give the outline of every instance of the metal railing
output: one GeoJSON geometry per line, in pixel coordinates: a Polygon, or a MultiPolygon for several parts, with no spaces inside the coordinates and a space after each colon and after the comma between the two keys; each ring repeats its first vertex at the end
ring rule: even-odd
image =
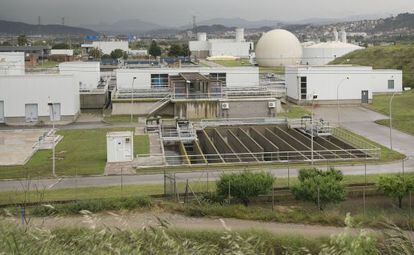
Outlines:
{"type": "Polygon", "coordinates": [[[226,119],[204,119],[199,122],[194,124],[202,128],[211,127],[223,126],[232,125],[274,125],[287,124],[287,119],[285,118],[230,118],[226,119]]]}
{"type": "MultiPolygon", "coordinates": [[[[299,163],[301,162],[308,163],[312,162],[312,153],[314,162],[339,161],[376,160],[380,158],[380,151],[379,147],[374,149],[353,149],[331,150],[297,151],[259,152],[261,153],[237,153],[209,154],[197,155],[185,153],[184,155],[151,155],[153,158],[159,157],[163,159],[166,165],[209,165],[248,164],[261,163],[259,164],[282,163],[288,163],[286,162],[299,163]]],[[[136,155],[139,157],[148,157],[149,155],[136,155]]],[[[145,168],[145,165],[142,165],[138,168],[145,168]]]]}
{"type": "Polygon", "coordinates": [[[377,146],[363,139],[349,131],[340,127],[334,127],[336,128],[332,128],[332,135],[337,138],[340,139],[356,148],[367,149],[379,149],[377,146]]]}

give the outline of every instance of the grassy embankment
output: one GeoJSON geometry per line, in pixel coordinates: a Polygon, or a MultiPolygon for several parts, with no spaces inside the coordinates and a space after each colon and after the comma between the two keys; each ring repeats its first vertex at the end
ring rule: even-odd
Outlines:
{"type": "Polygon", "coordinates": [[[333,61],[332,64],[348,64],[365,65],[372,66],[377,69],[398,69],[403,71],[403,84],[410,87],[414,88],[414,44],[399,44],[395,45],[381,46],[370,47],[365,49],[359,50],[352,52],[333,61]]]}
{"type": "MultiPolygon", "coordinates": [[[[414,135],[414,91],[410,91],[400,94],[396,94],[393,100],[392,105],[392,123],[393,127],[401,131],[414,135]]],[[[389,103],[392,95],[387,94],[385,95],[375,95],[373,99],[373,103],[367,107],[373,110],[384,114],[389,116],[389,103]]],[[[376,121],[377,123],[382,125],[389,126],[389,119],[384,119],[376,121]]]]}
{"type": "MultiPolygon", "coordinates": [[[[134,131],[134,129],[128,128],[117,128],[113,129],[94,129],[72,130],[59,130],[57,133],[63,136],[62,140],[56,147],[56,171],[57,175],[62,176],[89,175],[98,175],[103,173],[106,162],[106,133],[110,131],[120,131],[127,130],[134,131]]],[[[0,167],[0,179],[27,178],[34,179],[51,176],[52,162],[52,154],[51,150],[41,150],[36,152],[30,160],[23,166],[4,166],[0,167]]],[[[134,154],[149,154],[149,140],[147,135],[134,136],[134,154]]]]}

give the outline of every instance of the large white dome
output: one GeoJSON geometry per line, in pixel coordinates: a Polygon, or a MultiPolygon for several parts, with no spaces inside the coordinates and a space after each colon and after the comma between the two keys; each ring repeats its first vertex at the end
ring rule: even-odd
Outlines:
{"type": "Polygon", "coordinates": [[[257,63],[261,66],[281,66],[299,64],[301,60],[302,56],[302,48],[300,43],[298,39],[295,35],[288,31],[280,29],[275,29],[264,34],[259,40],[256,46],[256,59],[257,63]]]}

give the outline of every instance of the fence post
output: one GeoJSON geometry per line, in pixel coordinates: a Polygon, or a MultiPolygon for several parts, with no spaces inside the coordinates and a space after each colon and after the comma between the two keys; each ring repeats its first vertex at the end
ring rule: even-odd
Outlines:
{"type": "Polygon", "coordinates": [[[207,184],[206,182],[207,186],[206,184],[207,188],[207,193],[209,193],[209,171],[207,168],[207,184]]]}
{"type": "Polygon", "coordinates": [[[411,191],[409,191],[409,225],[411,225],[412,209],[412,202],[411,191]]]}
{"type": "Polygon", "coordinates": [[[188,186],[189,188],[188,184],[189,186],[188,180],[187,178],[186,183],[185,194],[184,203],[188,203],[188,186]]]}
{"type": "Polygon", "coordinates": [[[164,177],[164,196],[166,197],[167,196],[166,185],[166,171],[164,167],[163,171],[164,177]]]}
{"type": "Polygon", "coordinates": [[[317,199],[318,209],[320,210],[321,209],[320,204],[320,190],[319,185],[318,183],[317,192],[317,199]]]}
{"type": "Polygon", "coordinates": [[[230,180],[228,183],[228,202],[230,205],[230,201],[231,197],[230,194],[231,190],[230,185],[230,180]]]}
{"type": "Polygon", "coordinates": [[[405,163],[403,158],[402,161],[402,173],[404,177],[405,171],[405,163]]]}
{"type": "Polygon", "coordinates": [[[363,198],[363,203],[364,217],[366,213],[366,195],[367,179],[367,164],[365,159],[364,164],[364,181],[363,198]]]}
{"type": "Polygon", "coordinates": [[[275,199],[275,191],[274,182],[272,185],[272,211],[274,211],[275,199]]]}
{"type": "Polygon", "coordinates": [[[123,167],[121,167],[121,197],[123,194],[123,167]]]}
{"type": "Polygon", "coordinates": [[[289,159],[288,162],[288,187],[290,190],[290,168],[289,159]]]}

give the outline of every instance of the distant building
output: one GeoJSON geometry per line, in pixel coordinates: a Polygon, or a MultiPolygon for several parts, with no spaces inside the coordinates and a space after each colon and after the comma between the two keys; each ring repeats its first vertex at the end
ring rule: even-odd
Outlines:
{"type": "Polygon", "coordinates": [[[254,48],[253,42],[246,42],[244,35],[244,29],[238,28],[236,30],[236,34],[235,39],[207,39],[207,33],[197,33],[197,41],[190,41],[189,46],[192,56],[199,58],[204,58],[218,56],[230,56],[242,58],[249,58],[250,53],[254,48]]]}
{"type": "Polygon", "coordinates": [[[25,73],[25,60],[24,53],[22,52],[0,52],[0,75],[24,75],[25,73]]]}
{"type": "Polygon", "coordinates": [[[40,58],[41,59],[46,59],[49,57],[51,48],[48,46],[0,46],[0,52],[23,52],[25,57],[26,66],[33,66],[37,64],[40,58]]]}
{"type": "Polygon", "coordinates": [[[61,62],[64,62],[73,61],[74,57],[74,51],[71,49],[52,49],[50,53],[49,59],[61,62]]]}
{"type": "Polygon", "coordinates": [[[110,54],[113,50],[120,49],[123,51],[128,52],[129,50],[129,46],[128,41],[94,41],[94,42],[86,44],[82,44],[81,46],[82,50],[82,55],[88,55],[90,50],[96,48],[102,51],[103,54],[110,54]]]}
{"type": "Polygon", "coordinates": [[[367,66],[337,65],[307,66],[305,65],[295,66],[287,66],[285,70],[287,92],[288,100],[292,101],[299,104],[307,104],[311,102],[313,95],[317,95],[317,104],[335,104],[339,100],[343,103],[370,103],[374,93],[385,93],[400,92],[403,90],[402,79],[402,70],[377,69],[367,66]]]}
{"type": "Polygon", "coordinates": [[[336,29],[334,29],[333,34],[333,41],[314,44],[309,44],[303,45],[303,55],[301,63],[304,65],[324,65],[328,64],[334,60],[356,50],[362,49],[364,48],[353,44],[347,43],[347,34],[343,29],[338,33],[336,29]]]}

